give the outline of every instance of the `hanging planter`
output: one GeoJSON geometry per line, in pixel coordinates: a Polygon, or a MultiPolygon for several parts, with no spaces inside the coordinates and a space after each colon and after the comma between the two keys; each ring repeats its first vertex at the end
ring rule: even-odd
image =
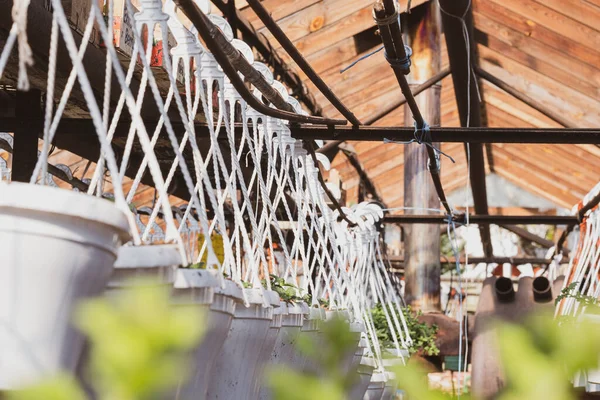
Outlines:
{"type": "Polygon", "coordinates": [[[211,378],[212,368],[227,336],[233,316],[235,307],[235,301],[233,296],[228,296],[222,293],[215,293],[215,289],[219,283],[212,271],[196,269],[189,269],[179,268],[176,272],[174,285],[173,302],[176,307],[190,307],[198,310],[199,318],[205,318],[206,331],[202,341],[194,351],[194,364],[188,381],[178,387],[173,399],[206,399],[207,389],[211,378]]]}
{"type": "MultiPolygon", "coordinates": [[[[235,311],[229,332],[215,363],[210,384],[208,388],[208,399],[254,399],[258,398],[259,378],[258,371],[261,366],[261,360],[266,359],[263,355],[266,338],[270,330],[273,317],[273,308],[263,295],[263,291],[259,289],[243,289],[248,303],[246,307],[240,298],[236,304],[235,311]]],[[[277,306],[280,299],[277,298],[277,306]]]]}
{"type": "Polygon", "coordinates": [[[114,266],[114,270],[106,288],[108,293],[129,288],[136,283],[136,279],[145,279],[154,281],[158,285],[167,288],[171,287],[175,279],[175,275],[176,267],[181,264],[181,257],[176,244],[163,244],[159,245],[123,246],[118,250],[118,256],[114,266]]]}
{"type": "MultiPolygon", "coordinates": [[[[320,332],[320,327],[322,323],[326,318],[326,311],[319,307],[310,307],[308,318],[305,320],[300,334],[309,337],[316,347],[320,347],[322,340],[320,332]]],[[[311,358],[305,357],[304,366],[303,370],[306,372],[318,373],[320,364],[319,360],[316,360],[311,358]]]]}
{"type": "Polygon", "coordinates": [[[347,373],[352,373],[357,371],[361,358],[356,356],[358,351],[364,352],[364,349],[360,349],[361,334],[365,332],[365,327],[364,323],[355,321],[357,322],[351,322],[349,325],[350,332],[354,335],[356,341],[356,345],[352,346],[349,351],[347,355],[344,357],[343,364],[344,371],[347,373]]]}
{"type": "Polygon", "coordinates": [[[298,350],[296,345],[299,336],[310,334],[311,330],[318,331],[318,327],[314,320],[310,320],[310,308],[306,302],[298,302],[297,306],[300,312],[300,318],[294,317],[288,308],[288,322],[290,326],[284,326],[284,322],[282,322],[282,330],[280,330],[280,337],[281,343],[277,349],[285,349],[285,353],[279,350],[278,359],[284,360],[289,356],[289,361],[287,365],[292,367],[297,370],[302,371],[305,367],[308,360],[307,356],[298,350]],[[298,330],[293,323],[297,322],[300,326],[298,330]],[[295,321],[291,319],[295,318],[299,319],[295,321]]]}
{"type": "Polygon", "coordinates": [[[357,379],[350,392],[349,399],[354,400],[362,400],[371,382],[371,377],[376,366],[375,360],[371,357],[362,355],[359,356],[359,353],[364,353],[368,346],[368,344],[365,338],[361,338],[361,339],[357,353],[357,357],[360,357],[360,361],[357,369],[358,375],[357,379]]]}
{"type": "Polygon", "coordinates": [[[15,183],[0,183],[0,250],[3,260],[0,270],[0,320],[4,321],[0,330],[0,390],[14,389],[63,370],[74,371],[85,339],[71,324],[72,313],[76,302],[84,298],[101,294],[111,274],[119,245],[130,238],[126,216],[109,201],[70,191],[44,186],[15,183]]]}
{"type": "MultiPolygon", "coordinates": [[[[278,314],[281,318],[281,324],[268,364],[274,365],[279,364],[284,365],[290,368],[300,368],[296,364],[300,359],[300,355],[296,348],[297,340],[304,322],[305,315],[308,311],[308,306],[303,302],[299,302],[295,304],[289,304],[285,302],[281,302],[279,308],[274,310],[274,319],[278,314]]],[[[272,397],[269,387],[263,385],[260,390],[259,399],[264,400],[271,399],[272,397]]],[[[264,382],[264,375],[261,381],[264,382]]]]}
{"type": "Polygon", "coordinates": [[[363,400],[381,400],[382,396],[383,396],[387,380],[387,377],[385,371],[377,371],[372,374],[370,382],[363,398],[363,400]]]}
{"type": "Polygon", "coordinates": [[[387,372],[385,372],[387,379],[383,393],[381,397],[381,400],[393,400],[396,392],[397,390],[397,383],[395,380],[395,374],[392,372],[385,371],[387,372]]]}

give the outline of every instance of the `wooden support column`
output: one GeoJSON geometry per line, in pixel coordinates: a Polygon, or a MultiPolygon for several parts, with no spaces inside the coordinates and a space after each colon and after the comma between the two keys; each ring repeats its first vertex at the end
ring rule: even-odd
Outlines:
{"type": "Polygon", "coordinates": [[[15,114],[18,124],[14,131],[12,174],[11,180],[21,182],[29,182],[37,161],[38,141],[38,137],[42,136],[40,131],[43,129],[42,122],[41,92],[37,89],[31,89],[27,92],[17,91],[15,104],[15,114]]]}
{"type": "MultiPolygon", "coordinates": [[[[404,226],[405,298],[408,304],[425,312],[440,310],[440,245],[439,226],[420,224],[404,226]]],[[[407,25],[405,42],[413,48],[411,73],[408,77],[412,90],[441,71],[440,15],[438,2],[429,2],[421,8],[414,10],[407,19],[407,25]]],[[[429,159],[426,146],[413,143],[404,146],[404,207],[440,208],[440,203],[428,170],[429,159]]],[[[441,121],[440,100],[441,86],[437,84],[419,94],[415,99],[427,124],[438,126],[441,121]]],[[[410,110],[405,106],[405,125],[410,126],[414,124],[410,110]]],[[[416,210],[408,213],[422,214],[422,211],[416,210]]],[[[433,145],[438,147],[439,143],[433,145]]]]}

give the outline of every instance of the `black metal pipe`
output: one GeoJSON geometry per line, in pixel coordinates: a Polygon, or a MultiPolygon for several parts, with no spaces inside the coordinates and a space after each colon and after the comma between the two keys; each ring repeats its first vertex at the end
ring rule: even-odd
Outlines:
{"type": "MultiPolygon", "coordinates": [[[[600,129],[549,129],[527,128],[486,128],[478,127],[466,128],[430,127],[431,142],[454,143],[480,143],[551,144],[600,144],[600,129]]],[[[374,141],[380,142],[385,141],[408,141],[414,138],[414,127],[377,127],[371,126],[326,128],[306,125],[301,126],[291,127],[292,136],[303,139],[374,141]]]]}
{"type": "Polygon", "coordinates": [[[196,28],[214,57],[230,80],[235,89],[250,106],[259,112],[272,117],[300,123],[308,123],[332,125],[344,125],[348,121],[301,115],[293,112],[274,109],[262,103],[251,93],[237,73],[239,71],[258,88],[269,101],[278,106],[278,94],[266,81],[259,72],[254,69],[232,44],[227,41],[223,34],[194,3],[192,0],[177,0],[176,3],[196,28]],[[236,68],[231,61],[233,57],[236,61],[236,68]]]}
{"type": "MultiPolygon", "coordinates": [[[[542,215],[520,216],[494,215],[469,215],[469,224],[487,225],[491,224],[504,225],[569,225],[577,222],[576,216],[562,216],[542,215]]],[[[385,223],[410,224],[447,224],[447,216],[441,215],[386,215],[381,222],[385,223]]],[[[452,220],[458,224],[462,224],[466,223],[466,217],[463,215],[455,215],[452,220]]]]}
{"type": "MultiPolygon", "coordinates": [[[[463,257],[458,259],[454,258],[444,258],[440,259],[440,264],[456,264],[457,260],[462,265],[467,264],[477,264],[481,263],[492,264],[490,263],[500,264],[509,263],[513,265],[533,264],[534,265],[547,265],[551,263],[552,259],[540,258],[507,257],[469,257],[468,259],[463,257]]],[[[389,262],[396,263],[402,264],[405,260],[401,257],[388,256],[389,262]]]]}
{"type": "MultiPolygon", "coordinates": [[[[430,127],[432,141],[446,143],[462,143],[466,142],[477,143],[546,144],[600,144],[600,129],[578,129],[554,128],[550,129],[530,128],[466,128],[430,127]]],[[[317,140],[352,140],[381,142],[386,141],[407,141],[414,138],[414,128],[409,127],[349,126],[320,126],[299,124],[290,126],[291,135],[296,139],[317,140]]],[[[59,124],[57,132],[67,134],[78,134],[83,135],[90,134],[97,135],[91,119],[69,118],[62,118],[59,124]]],[[[23,123],[15,118],[0,118],[0,130],[10,132],[18,129],[23,123]]],[[[115,137],[126,137],[132,122],[124,120],[117,125],[115,137]]],[[[208,124],[195,122],[196,137],[200,138],[209,136],[208,124]]],[[[181,121],[172,121],[175,132],[182,132],[186,129],[181,121]]],[[[156,121],[145,119],[145,124],[148,130],[152,131],[158,125],[156,121]]],[[[238,124],[235,128],[236,132],[242,132],[242,126],[238,124]]],[[[219,132],[225,138],[225,127],[219,132]]],[[[319,150],[331,149],[326,146],[319,150]]]]}
{"type": "Polygon", "coordinates": [[[539,276],[533,280],[532,288],[534,300],[537,302],[548,302],[552,301],[552,286],[547,278],[543,276],[539,276]]]}
{"type": "Polygon", "coordinates": [[[499,302],[503,303],[507,303],[512,302],[515,298],[515,293],[513,283],[511,279],[504,277],[498,277],[495,282],[494,287],[497,298],[499,302]]]}
{"type": "Polygon", "coordinates": [[[270,14],[265,8],[259,0],[247,0],[249,5],[277,41],[290,56],[313,83],[338,111],[353,125],[361,125],[361,123],[357,118],[341,101],[332,91],[306,60],[279,26],[273,19],[270,14]]]}

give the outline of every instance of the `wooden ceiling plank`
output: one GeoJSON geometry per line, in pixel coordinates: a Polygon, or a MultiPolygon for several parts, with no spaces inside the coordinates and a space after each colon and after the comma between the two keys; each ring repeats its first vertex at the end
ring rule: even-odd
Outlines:
{"type": "Polygon", "coordinates": [[[583,1],[577,0],[566,3],[565,0],[535,0],[539,3],[579,22],[596,31],[598,31],[600,16],[600,8],[597,7],[583,1]]]}
{"type": "Polygon", "coordinates": [[[529,38],[517,31],[496,22],[479,13],[475,13],[476,33],[477,42],[487,47],[558,81],[593,98],[600,98],[600,71],[576,60],[569,56],[537,41],[529,38]]]}
{"type": "Polygon", "coordinates": [[[493,19],[505,25],[521,31],[526,36],[539,41],[560,51],[576,59],[586,63],[593,68],[600,69],[598,61],[600,58],[600,52],[596,49],[591,49],[582,44],[577,40],[572,40],[554,31],[549,29],[543,24],[536,23],[527,17],[505,7],[503,2],[495,2],[487,0],[478,0],[473,3],[475,11],[480,12],[493,19]]]}
{"type": "MultiPolygon", "coordinates": [[[[278,21],[293,14],[301,11],[315,4],[324,1],[322,0],[264,0],[262,3],[264,7],[268,10],[275,21],[278,21]]],[[[236,1],[236,5],[241,11],[243,16],[252,24],[254,28],[258,30],[264,27],[264,25],[260,19],[256,15],[247,5],[239,4],[236,1]]]]}
{"type": "Polygon", "coordinates": [[[542,104],[572,120],[574,125],[582,127],[592,127],[600,125],[600,116],[596,111],[600,106],[600,102],[582,94],[554,80],[516,62],[484,46],[479,46],[480,59],[482,68],[505,82],[514,88],[533,97],[542,104]]]}
{"type": "Polygon", "coordinates": [[[498,175],[512,182],[530,192],[548,200],[561,207],[570,208],[579,200],[576,196],[571,195],[566,191],[556,195],[556,190],[547,190],[538,183],[524,178],[524,177],[528,172],[522,169],[515,170],[516,168],[510,166],[505,163],[500,163],[495,166],[495,170],[498,175]]]}
{"type": "MultiPolygon", "coordinates": [[[[501,112],[502,111],[505,115],[502,117],[510,123],[508,125],[496,124],[489,124],[493,127],[526,127],[530,126],[542,128],[559,128],[562,126],[529,106],[521,102],[507,93],[487,82],[483,81],[482,87],[487,108],[490,106],[501,112]],[[512,122],[507,120],[514,118],[512,122]]],[[[488,118],[491,112],[488,109],[488,118]]]]}
{"type": "Polygon", "coordinates": [[[512,11],[522,15],[534,23],[542,25],[551,30],[574,41],[576,41],[591,49],[597,49],[600,45],[600,32],[590,28],[585,25],[533,0],[506,1],[504,0],[486,0],[501,4],[512,11]]]}
{"type": "Polygon", "coordinates": [[[536,187],[538,192],[547,192],[547,196],[555,196],[559,193],[571,196],[575,198],[582,198],[587,193],[572,190],[568,184],[562,184],[553,176],[547,176],[544,170],[540,167],[533,163],[528,162],[527,160],[518,158],[500,148],[495,148],[495,164],[507,170],[520,169],[524,173],[516,175],[521,179],[512,182],[518,184],[521,180],[527,182],[536,187]]]}
{"type": "Polygon", "coordinates": [[[532,170],[545,175],[559,183],[563,184],[571,190],[577,190],[585,194],[586,190],[594,186],[598,181],[585,173],[587,164],[581,162],[579,168],[575,167],[564,159],[565,154],[560,154],[555,150],[553,155],[552,150],[545,146],[512,145],[500,144],[493,144],[494,151],[502,151],[516,159],[528,164],[532,165],[532,170]]]}

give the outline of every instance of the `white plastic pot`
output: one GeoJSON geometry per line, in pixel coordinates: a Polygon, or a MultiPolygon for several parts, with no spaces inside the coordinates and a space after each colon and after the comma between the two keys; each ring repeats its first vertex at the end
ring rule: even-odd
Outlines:
{"type": "MultiPolygon", "coordinates": [[[[304,321],[304,312],[309,310],[305,303],[293,304],[288,304],[282,301],[279,308],[274,310],[274,318],[279,315],[281,318],[281,325],[268,364],[273,365],[284,365],[289,368],[298,368],[294,363],[298,356],[298,352],[296,348],[297,340],[304,321]]],[[[259,399],[266,400],[271,398],[271,393],[268,387],[263,384],[260,390],[259,399]]]]}
{"type": "MultiPolygon", "coordinates": [[[[181,257],[176,244],[162,244],[160,245],[122,246],[118,249],[117,258],[114,264],[114,268],[105,289],[105,295],[109,297],[117,295],[124,290],[130,289],[136,285],[137,280],[143,279],[147,282],[153,282],[166,290],[172,290],[176,269],[181,263],[181,257]]],[[[89,344],[85,343],[77,368],[76,374],[81,384],[91,394],[92,390],[86,371],[89,357],[89,344]]]]}
{"type": "Polygon", "coordinates": [[[358,378],[357,382],[353,385],[349,395],[349,399],[354,400],[362,400],[364,397],[371,382],[371,378],[376,367],[375,361],[372,357],[362,356],[358,369],[358,378]]]}
{"type": "Polygon", "coordinates": [[[395,395],[397,391],[397,383],[395,380],[395,373],[386,371],[387,379],[383,393],[381,397],[381,400],[393,400],[395,395]]]}
{"type": "MultiPolygon", "coordinates": [[[[327,312],[321,308],[311,307],[308,317],[308,325],[306,322],[302,328],[300,334],[309,336],[317,349],[322,348],[325,344],[323,341],[323,336],[320,329],[322,324],[327,318],[327,312]]],[[[309,372],[315,374],[320,374],[322,371],[320,359],[316,358],[307,357],[304,369],[305,372],[309,372]]]]}
{"type": "Polygon", "coordinates": [[[181,256],[175,244],[163,244],[159,245],[123,246],[118,250],[118,256],[114,266],[114,270],[110,280],[107,285],[107,291],[108,293],[129,288],[134,285],[137,279],[144,279],[155,281],[157,285],[163,286],[166,288],[172,287],[175,277],[175,272],[182,261],[181,256]]]}
{"type": "Polygon", "coordinates": [[[271,322],[270,328],[265,338],[262,349],[261,357],[256,370],[257,373],[255,383],[257,386],[254,390],[260,395],[261,389],[266,387],[265,380],[265,371],[267,366],[270,362],[273,351],[276,345],[280,330],[282,326],[283,318],[283,312],[286,312],[285,307],[286,303],[281,301],[279,295],[273,291],[266,291],[265,293],[269,298],[269,302],[274,306],[273,314],[273,318],[271,322]]]}
{"type": "MultiPolygon", "coordinates": [[[[310,314],[311,306],[310,308],[306,302],[300,302],[296,305],[299,307],[301,314],[301,325],[299,330],[295,332],[295,327],[290,327],[291,334],[288,338],[287,343],[283,336],[281,347],[287,347],[287,351],[290,353],[288,366],[290,366],[299,371],[303,371],[308,360],[307,356],[297,349],[296,345],[298,338],[302,335],[310,334],[311,331],[318,332],[318,325],[316,321],[310,319],[310,314]],[[286,343],[295,344],[292,346],[286,346],[286,343]]],[[[280,353],[280,357],[286,357],[280,353]]],[[[285,329],[286,333],[289,330],[285,329]]],[[[282,327],[283,329],[283,322],[282,327]]]]}
{"type": "Polygon", "coordinates": [[[264,358],[263,354],[265,341],[271,327],[271,322],[273,318],[273,306],[264,306],[265,301],[261,289],[244,289],[249,305],[245,306],[242,301],[236,304],[234,316],[226,339],[216,360],[208,389],[207,399],[246,399],[250,400],[257,399],[258,395],[261,362],[264,358]]]}
{"type": "Polygon", "coordinates": [[[373,372],[370,382],[366,391],[364,395],[363,400],[381,400],[382,396],[383,396],[387,380],[386,373],[383,371],[373,372]]]}
{"type": "Polygon", "coordinates": [[[355,335],[356,344],[352,347],[346,356],[344,357],[343,364],[344,371],[347,373],[353,373],[357,371],[362,355],[364,352],[364,348],[360,350],[360,356],[357,356],[361,339],[361,335],[365,332],[365,327],[364,323],[360,322],[351,322],[349,327],[351,332],[355,335]]]}
{"type": "Polygon", "coordinates": [[[72,313],[77,302],[81,299],[101,294],[111,274],[118,247],[130,238],[126,216],[109,201],[75,192],[44,186],[1,182],[0,187],[0,253],[2,260],[0,267],[0,376],[0,390],[16,389],[63,370],[74,371],[84,342],[83,335],[71,325],[72,313]]]}
{"type": "MultiPolygon", "coordinates": [[[[301,330],[301,335],[307,335],[314,344],[315,347],[320,348],[323,346],[323,339],[320,330],[321,325],[326,319],[326,312],[324,309],[315,307],[310,307],[308,319],[305,321],[301,330]]],[[[320,360],[308,357],[307,356],[303,371],[318,374],[320,370],[320,360]]]]}
{"type": "Polygon", "coordinates": [[[194,351],[194,364],[188,381],[180,385],[172,399],[205,399],[211,376],[212,368],[227,336],[233,316],[235,307],[235,301],[233,297],[214,293],[219,281],[211,271],[204,270],[184,269],[180,268],[176,272],[172,300],[174,305],[178,307],[188,307],[197,309],[200,318],[204,318],[206,331],[201,342],[194,351]]]}

